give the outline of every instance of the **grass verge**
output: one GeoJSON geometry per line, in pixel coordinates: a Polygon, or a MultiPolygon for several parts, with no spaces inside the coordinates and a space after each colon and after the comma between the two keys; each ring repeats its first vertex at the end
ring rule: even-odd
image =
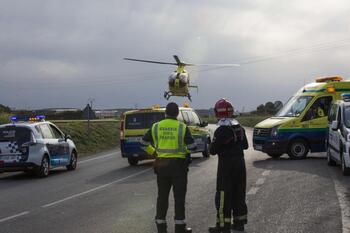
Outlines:
{"type": "Polygon", "coordinates": [[[63,132],[71,136],[77,147],[79,155],[86,155],[104,151],[109,150],[115,148],[119,146],[119,131],[118,127],[119,125],[118,121],[94,121],[90,122],[90,136],[88,133],[87,123],[83,121],[73,121],[57,122],[53,121],[63,132]]]}

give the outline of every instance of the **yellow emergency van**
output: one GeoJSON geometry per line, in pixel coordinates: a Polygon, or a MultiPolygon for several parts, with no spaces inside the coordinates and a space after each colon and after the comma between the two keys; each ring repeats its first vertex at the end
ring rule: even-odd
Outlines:
{"type": "Polygon", "coordinates": [[[328,130],[328,121],[327,117],[332,102],[341,99],[341,94],[345,92],[350,92],[350,80],[344,80],[340,77],[326,77],[316,79],[315,82],[306,85],[293,95],[280,111],[273,117],[271,117],[257,124],[254,129],[253,136],[253,143],[254,149],[266,153],[273,158],[277,158],[286,153],[293,159],[302,159],[306,157],[309,151],[314,152],[322,152],[326,151],[326,138],[328,130]]]}
{"type": "MultiPolygon", "coordinates": [[[[155,159],[146,153],[141,147],[140,143],[143,136],[152,125],[154,123],[164,119],[165,117],[165,108],[154,107],[154,108],[127,111],[121,116],[120,129],[120,144],[122,157],[127,158],[130,165],[137,165],[138,161],[149,159],[155,159]]],[[[189,128],[197,146],[196,152],[202,152],[203,157],[209,157],[209,151],[210,137],[209,130],[205,127],[209,124],[201,120],[199,116],[192,108],[184,107],[180,107],[179,110],[178,120],[184,122],[189,128]]]]}

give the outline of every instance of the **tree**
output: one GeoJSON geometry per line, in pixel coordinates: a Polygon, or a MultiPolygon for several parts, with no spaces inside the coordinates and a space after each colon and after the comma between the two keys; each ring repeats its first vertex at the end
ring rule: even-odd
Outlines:
{"type": "Polygon", "coordinates": [[[260,114],[265,114],[265,106],[262,104],[258,106],[257,109],[257,113],[260,114]]]}
{"type": "Polygon", "coordinates": [[[276,109],[274,104],[271,102],[267,102],[265,105],[265,113],[270,114],[274,114],[276,113],[276,109]]]}

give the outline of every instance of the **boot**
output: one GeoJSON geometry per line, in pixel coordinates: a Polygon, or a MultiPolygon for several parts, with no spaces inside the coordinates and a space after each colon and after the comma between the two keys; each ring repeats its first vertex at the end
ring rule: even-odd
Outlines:
{"type": "Polygon", "coordinates": [[[167,233],[167,224],[166,223],[162,223],[160,224],[156,224],[158,233],[167,233]]]}
{"type": "Polygon", "coordinates": [[[175,233],[192,233],[192,229],[191,228],[187,228],[186,225],[187,224],[175,224],[175,233]]]}
{"type": "Polygon", "coordinates": [[[209,226],[209,230],[208,228],[209,233],[229,233],[231,232],[230,229],[226,229],[218,226],[218,225],[210,227],[209,226]]]}
{"type": "Polygon", "coordinates": [[[232,230],[237,231],[244,231],[244,224],[243,222],[235,221],[234,222],[234,223],[231,228],[232,230]]]}

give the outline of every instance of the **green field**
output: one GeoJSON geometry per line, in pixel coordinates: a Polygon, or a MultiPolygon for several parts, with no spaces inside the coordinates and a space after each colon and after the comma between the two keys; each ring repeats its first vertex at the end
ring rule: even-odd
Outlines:
{"type": "Polygon", "coordinates": [[[58,121],[53,121],[63,132],[71,136],[77,147],[79,155],[85,155],[103,151],[108,150],[115,148],[119,146],[119,122],[115,120],[113,121],[90,121],[90,134],[88,134],[87,121],[66,121],[62,122],[58,121]]]}

